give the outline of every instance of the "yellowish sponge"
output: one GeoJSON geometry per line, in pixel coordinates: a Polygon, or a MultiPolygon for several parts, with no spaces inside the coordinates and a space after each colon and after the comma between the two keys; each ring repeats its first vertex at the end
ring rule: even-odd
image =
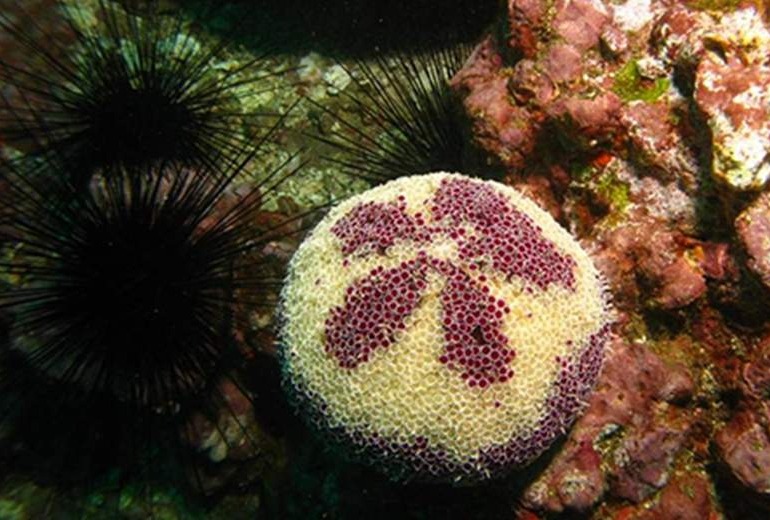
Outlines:
{"type": "Polygon", "coordinates": [[[529,462],[547,448],[574,420],[598,376],[608,333],[608,307],[599,275],[581,246],[543,210],[508,186],[453,174],[437,173],[397,179],[352,198],[332,209],[299,248],[292,261],[282,297],[282,361],[287,387],[305,414],[320,429],[399,479],[476,481],[529,462]]]}

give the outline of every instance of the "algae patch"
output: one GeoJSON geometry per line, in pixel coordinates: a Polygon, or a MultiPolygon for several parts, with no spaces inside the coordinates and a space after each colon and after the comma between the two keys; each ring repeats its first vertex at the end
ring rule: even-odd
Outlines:
{"type": "Polygon", "coordinates": [[[637,100],[652,102],[660,98],[663,94],[667,92],[670,86],[670,80],[667,78],[659,78],[652,80],[646,80],[641,73],[637,61],[630,61],[616,72],[614,80],[613,90],[622,100],[627,102],[637,100]]]}

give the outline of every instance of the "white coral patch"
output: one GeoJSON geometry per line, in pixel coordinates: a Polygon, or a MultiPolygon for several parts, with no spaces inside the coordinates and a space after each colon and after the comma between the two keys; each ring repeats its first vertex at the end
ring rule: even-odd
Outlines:
{"type": "Polygon", "coordinates": [[[763,63],[767,62],[767,51],[770,46],[770,33],[754,7],[748,7],[724,15],[714,31],[707,34],[707,38],[739,51],[744,62],[750,64],[763,63]]]}
{"type": "Polygon", "coordinates": [[[633,32],[637,31],[653,20],[653,13],[651,7],[651,0],[627,0],[625,3],[612,5],[613,15],[614,22],[623,30],[633,32]]]}
{"type": "Polygon", "coordinates": [[[770,178],[770,163],[768,163],[768,155],[770,151],[770,139],[767,135],[743,126],[735,131],[715,133],[713,158],[714,162],[713,167],[715,176],[719,179],[735,189],[742,190],[758,189],[764,186],[770,178]]]}

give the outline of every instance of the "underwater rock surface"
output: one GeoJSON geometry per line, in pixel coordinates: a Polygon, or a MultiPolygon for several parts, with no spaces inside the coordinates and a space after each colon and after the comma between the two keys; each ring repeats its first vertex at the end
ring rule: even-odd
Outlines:
{"type": "Polygon", "coordinates": [[[563,0],[547,3],[524,0],[508,1],[508,22],[503,37],[491,38],[480,46],[471,61],[454,79],[455,88],[465,95],[466,110],[473,119],[478,142],[511,169],[531,169],[549,132],[556,131],[569,149],[586,152],[607,149],[644,157],[645,161],[686,182],[696,167],[687,141],[699,136],[711,149],[712,176],[727,187],[737,191],[761,189],[770,177],[768,125],[768,81],[770,74],[766,49],[770,35],[756,7],[747,7],[728,14],[698,12],[674,1],[650,1],[604,2],[597,0],[563,0]],[[697,136],[689,135],[693,125],[702,127],[697,136]]]}
{"type": "Polygon", "coordinates": [[[750,269],[760,278],[765,286],[770,288],[770,194],[766,193],[758,198],[741,213],[735,223],[737,234],[749,258],[747,264],[750,269]]]}
{"type": "Polygon", "coordinates": [[[665,486],[669,479],[673,458],[681,449],[692,423],[686,416],[674,421],[668,420],[692,397],[693,383],[684,366],[667,366],[658,356],[641,346],[616,340],[611,346],[611,352],[585,415],[576,424],[567,443],[548,468],[525,492],[524,499],[528,507],[558,512],[568,510],[586,512],[607,494],[637,503],[665,486]]]}

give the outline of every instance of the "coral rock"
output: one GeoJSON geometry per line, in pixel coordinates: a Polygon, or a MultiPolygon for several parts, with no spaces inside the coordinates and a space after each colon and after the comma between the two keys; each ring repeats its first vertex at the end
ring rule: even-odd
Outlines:
{"type": "Polygon", "coordinates": [[[703,37],[714,25],[713,19],[705,13],[688,9],[679,3],[675,3],[656,20],[650,39],[658,57],[670,64],[684,68],[687,72],[691,73],[704,51],[703,37]]]}
{"type": "Polygon", "coordinates": [[[601,36],[601,42],[603,46],[614,58],[618,59],[625,54],[629,46],[629,42],[625,32],[613,25],[607,25],[603,30],[601,36]]]}
{"type": "Polygon", "coordinates": [[[538,0],[508,0],[508,5],[510,37],[508,41],[509,47],[516,50],[525,58],[532,58],[536,55],[538,46],[538,34],[541,29],[541,23],[545,14],[546,4],[538,0]]]}
{"type": "Polygon", "coordinates": [[[658,293],[655,300],[662,308],[669,309],[686,306],[702,296],[706,290],[705,280],[701,271],[698,267],[681,255],[672,263],[657,272],[651,273],[658,293]]]}
{"type": "Polygon", "coordinates": [[[574,138],[575,142],[586,148],[594,148],[597,141],[607,141],[617,132],[619,125],[618,121],[621,101],[613,92],[606,92],[590,99],[575,97],[560,99],[548,107],[549,116],[557,121],[567,136],[574,138]]]}
{"type": "Polygon", "coordinates": [[[600,467],[601,457],[589,443],[581,443],[580,447],[574,454],[574,458],[568,463],[572,466],[556,475],[554,481],[557,490],[560,507],[575,511],[587,511],[598,502],[599,498],[603,495],[605,488],[605,479],[600,467]]]}
{"type": "Polygon", "coordinates": [[[574,45],[558,44],[553,46],[549,49],[545,64],[547,74],[553,81],[557,83],[570,81],[579,77],[582,71],[582,57],[580,52],[574,45]]]}
{"type": "Polygon", "coordinates": [[[612,16],[613,22],[618,29],[625,32],[637,32],[641,30],[654,19],[657,3],[652,0],[627,0],[624,2],[614,2],[609,5],[612,12],[612,16]]]}
{"type": "Polygon", "coordinates": [[[762,281],[770,289],[770,194],[763,194],[747,209],[738,217],[735,224],[737,233],[748,256],[748,266],[762,281]]]}
{"type": "MultiPolygon", "coordinates": [[[[535,144],[538,118],[534,116],[528,108],[511,104],[509,100],[509,79],[505,76],[496,74],[501,66],[501,59],[494,49],[491,40],[487,39],[475,51],[469,66],[460,71],[452,80],[452,87],[462,93],[465,110],[470,115],[473,122],[473,132],[478,145],[501,159],[505,164],[518,168],[524,166],[526,159],[533,151],[535,144]]],[[[543,87],[535,87],[534,95],[549,96],[547,92],[540,93],[543,87]]]]}
{"type": "Polygon", "coordinates": [[[615,453],[616,466],[613,471],[613,479],[612,492],[617,496],[638,503],[658,489],[666,485],[674,456],[681,450],[685,434],[686,428],[657,424],[653,424],[646,429],[635,432],[627,437],[615,453]]]}
{"type": "Polygon", "coordinates": [[[544,105],[551,101],[557,94],[556,88],[551,80],[548,76],[543,74],[538,70],[537,65],[534,61],[527,59],[523,59],[514,66],[509,86],[510,91],[518,102],[522,103],[526,103],[531,101],[538,105],[544,105]]]}
{"type": "Polygon", "coordinates": [[[749,411],[738,412],[727,425],[717,433],[715,441],[720,458],[727,466],[732,476],[746,488],[755,492],[766,499],[770,499],[770,439],[766,430],[757,416],[749,411]]]}
{"type": "Polygon", "coordinates": [[[731,254],[729,245],[724,243],[704,243],[701,245],[702,259],[700,264],[706,276],[711,279],[718,280],[730,279],[737,275],[737,268],[731,254]]]}
{"type": "Polygon", "coordinates": [[[694,390],[694,382],[683,366],[677,365],[670,370],[667,376],[658,389],[656,393],[656,398],[662,401],[673,403],[683,403],[687,401],[692,397],[694,390]]]}
{"type": "Polygon", "coordinates": [[[597,45],[604,26],[610,20],[610,15],[603,3],[598,0],[557,0],[555,8],[556,12],[553,22],[553,26],[557,34],[579,50],[584,51],[597,45]]]}
{"type": "MultiPolygon", "coordinates": [[[[743,394],[748,398],[759,402],[761,406],[766,404],[763,402],[770,394],[770,336],[766,336],[759,344],[753,352],[752,359],[747,362],[743,365],[741,377],[743,394]]],[[[770,415],[766,418],[770,420],[770,415]]]]}
{"type": "Polygon", "coordinates": [[[613,342],[611,352],[585,414],[577,423],[563,449],[559,452],[546,470],[524,493],[523,502],[528,509],[556,513],[566,511],[587,511],[599,501],[608,488],[616,495],[638,502],[667,483],[674,458],[684,445],[691,423],[687,418],[671,418],[663,411],[689,399],[693,390],[692,380],[682,366],[668,366],[656,355],[644,346],[626,343],[618,338],[613,342]],[[605,451],[596,450],[598,446],[603,446],[605,439],[618,436],[620,441],[615,448],[605,451]]]}
{"type": "Polygon", "coordinates": [[[635,160],[644,165],[654,168],[661,178],[668,180],[676,179],[689,187],[695,187],[697,166],[691,152],[682,141],[672,121],[672,107],[667,99],[661,99],[653,102],[631,101],[622,108],[620,118],[633,152],[635,160]]]}
{"type": "Polygon", "coordinates": [[[705,477],[697,473],[689,472],[673,479],[663,490],[657,502],[651,507],[643,511],[640,515],[633,517],[642,520],[716,520],[722,516],[718,511],[713,499],[711,485],[705,477]]]}
{"type": "Polygon", "coordinates": [[[662,308],[669,309],[686,306],[702,296],[706,290],[705,278],[701,268],[697,261],[690,258],[686,253],[687,249],[683,245],[676,234],[664,229],[656,229],[648,236],[646,241],[639,244],[638,255],[638,265],[640,273],[644,276],[647,285],[653,302],[662,308]]]}
{"type": "MultiPolygon", "coordinates": [[[[645,296],[651,304],[664,309],[672,309],[686,306],[703,296],[706,291],[705,266],[713,270],[719,269],[712,254],[707,256],[702,251],[711,251],[716,245],[694,241],[670,229],[658,219],[640,218],[634,223],[613,230],[601,238],[601,248],[595,255],[597,265],[608,279],[621,306],[634,303],[638,295],[645,296]],[[642,283],[638,285],[630,275],[634,271],[642,283]]],[[[726,269],[727,259],[723,258],[721,266],[726,269]]]]}
{"type": "Polygon", "coordinates": [[[711,45],[716,48],[705,53],[697,68],[694,97],[699,109],[706,115],[712,134],[712,167],[715,178],[734,190],[755,190],[764,186],[770,177],[770,87],[770,69],[764,61],[758,61],[755,54],[759,52],[766,55],[766,47],[753,48],[770,39],[770,33],[766,30],[754,9],[746,9],[725,18],[717,31],[708,35],[711,45]]]}

